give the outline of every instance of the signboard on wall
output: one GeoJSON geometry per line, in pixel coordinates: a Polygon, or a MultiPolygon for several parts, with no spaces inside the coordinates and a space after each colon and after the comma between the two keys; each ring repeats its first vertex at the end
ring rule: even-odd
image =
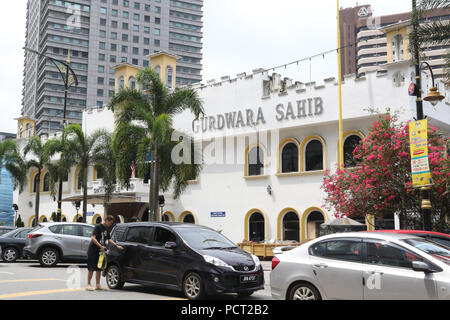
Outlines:
{"type": "Polygon", "coordinates": [[[226,212],[211,212],[211,218],[225,218],[226,216],[226,212]]]}

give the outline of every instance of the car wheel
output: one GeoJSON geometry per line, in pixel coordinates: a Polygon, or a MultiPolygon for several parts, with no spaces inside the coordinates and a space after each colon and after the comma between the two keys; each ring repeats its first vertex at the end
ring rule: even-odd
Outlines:
{"type": "Polygon", "coordinates": [[[41,251],[41,252],[39,256],[39,261],[42,267],[55,267],[58,262],[59,258],[59,254],[57,250],[53,248],[46,248],[41,251]]]}
{"type": "Polygon", "coordinates": [[[11,263],[15,262],[18,258],[19,254],[18,250],[14,248],[6,248],[2,253],[2,258],[4,262],[11,263]]]}
{"type": "Polygon", "coordinates": [[[198,300],[202,298],[203,296],[203,282],[200,276],[196,273],[189,273],[185,278],[183,282],[183,290],[186,297],[190,300],[198,300]]]}
{"type": "Polygon", "coordinates": [[[317,289],[313,286],[309,284],[305,283],[299,283],[294,286],[290,291],[289,300],[321,300],[321,298],[320,294],[317,289]]]}
{"type": "Polygon", "coordinates": [[[108,268],[106,272],[106,281],[109,288],[115,290],[115,289],[119,290],[123,288],[124,284],[122,280],[122,274],[120,268],[114,265],[113,265],[109,267],[108,268]]]}
{"type": "Polygon", "coordinates": [[[238,293],[238,296],[244,298],[249,297],[254,294],[254,291],[251,291],[247,292],[242,292],[238,293]]]}

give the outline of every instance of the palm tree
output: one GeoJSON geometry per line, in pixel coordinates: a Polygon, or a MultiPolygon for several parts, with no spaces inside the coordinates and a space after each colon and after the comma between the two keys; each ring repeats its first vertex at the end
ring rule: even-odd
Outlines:
{"type": "Polygon", "coordinates": [[[85,224],[87,218],[88,178],[88,170],[90,166],[96,167],[97,166],[104,168],[104,174],[103,181],[105,189],[105,204],[107,204],[114,190],[115,182],[115,161],[111,146],[111,134],[104,130],[97,130],[91,136],[86,136],[82,130],[81,126],[77,124],[72,124],[65,128],[63,134],[64,145],[62,150],[62,156],[67,163],[73,164],[79,166],[82,179],[83,201],[83,221],[85,224]]]}
{"type": "Polygon", "coordinates": [[[137,165],[137,175],[142,178],[148,173],[147,163],[151,162],[151,174],[149,196],[149,219],[154,221],[158,220],[158,200],[160,190],[166,191],[174,183],[175,197],[177,198],[187,186],[187,181],[195,179],[201,169],[200,165],[190,164],[174,166],[170,158],[171,150],[175,143],[170,141],[173,132],[172,121],[175,116],[187,110],[191,111],[197,118],[204,113],[203,104],[196,91],[191,88],[180,88],[170,91],[161,80],[159,74],[148,67],[138,72],[137,81],[142,91],[127,88],[123,89],[111,99],[108,107],[117,113],[116,129],[113,144],[117,162],[117,177],[125,185],[129,185],[131,173],[131,164],[135,161],[137,165]]]}
{"type": "Polygon", "coordinates": [[[16,142],[12,140],[6,140],[0,143],[0,173],[3,167],[7,169],[12,176],[14,184],[14,189],[19,189],[20,194],[23,190],[24,186],[26,182],[26,173],[25,164],[21,156],[17,146],[16,142]]]}
{"type": "Polygon", "coordinates": [[[43,171],[48,168],[51,163],[55,148],[56,141],[53,139],[49,140],[44,143],[39,136],[35,136],[30,138],[26,144],[23,150],[24,160],[28,155],[32,155],[30,160],[25,160],[25,165],[26,171],[32,168],[37,170],[34,181],[32,181],[33,185],[32,187],[35,191],[35,223],[38,223],[39,219],[40,196],[40,192],[41,176],[43,171]]]}
{"type": "MultiPolygon", "coordinates": [[[[422,24],[418,27],[417,34],[411,32],[410,39],[411,50],[414,54],[414,44],[416,40],[419,45],[419,49],[423,43],[429,43],[433,45],[440,44],[445,45],[450,44],[450,24],[444,21],[432,21],[434,22],[422,24]]],[[[450,0],[420,0],[418,8],[412,12],[412,18],[415,19],[421,20],[423,16],[423,12],[427,10],[440,9],[445,9],[450,15],[450,0]]],[[[448,84],[450,84],[450,52],[447,52],[446,57],[446,79],[448,84]]]]}

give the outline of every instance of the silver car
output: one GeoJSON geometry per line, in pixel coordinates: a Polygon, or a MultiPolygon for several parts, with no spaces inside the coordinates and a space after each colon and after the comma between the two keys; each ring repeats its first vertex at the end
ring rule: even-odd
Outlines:
{"type": "Polygon", "coordinates": [[[58,262],[83,262],[87,261],[87,253],[94,227],[93,225],[78,223],[43,223],[29,233],[24,250],[24,255],[32,259],[38,259],[41,265],[45,267],[51,267],[56,266],[58,262]]]}
{"type": "Polygon", "coordinates": [[[313,240],[295,249],[276,255],[272,262],[273,268],[271,275],[271,286],[272,298],[280,300],[310,300],[333,299],[358,300],[450,300],[450,250],[446,247],[415,236],[396,234],[359,232],[330,235],[313,240]]]}

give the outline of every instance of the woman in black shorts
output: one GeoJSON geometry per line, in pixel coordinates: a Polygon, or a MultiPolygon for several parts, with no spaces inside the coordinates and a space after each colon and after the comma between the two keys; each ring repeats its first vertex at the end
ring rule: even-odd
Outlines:
{"type": "Polygon", "coordinates": [[[111,216],[107,216],[103,223],[98,225],[95,227],[91,238],[91,242],[88,251],[88,286],[87,291],[93,291],[94,289],[91,285],[91,281],[95,270],[96,274],[96,290],[106,290],[100,286],[101,271],[97,266],[99,260],[100,252],[105,252],[106,248],[107,242],[111,244],[121,250],[124,250],[124,248],[116,244],[111,238],[109,230],[114,223],[115,219],[111,216]]]}

